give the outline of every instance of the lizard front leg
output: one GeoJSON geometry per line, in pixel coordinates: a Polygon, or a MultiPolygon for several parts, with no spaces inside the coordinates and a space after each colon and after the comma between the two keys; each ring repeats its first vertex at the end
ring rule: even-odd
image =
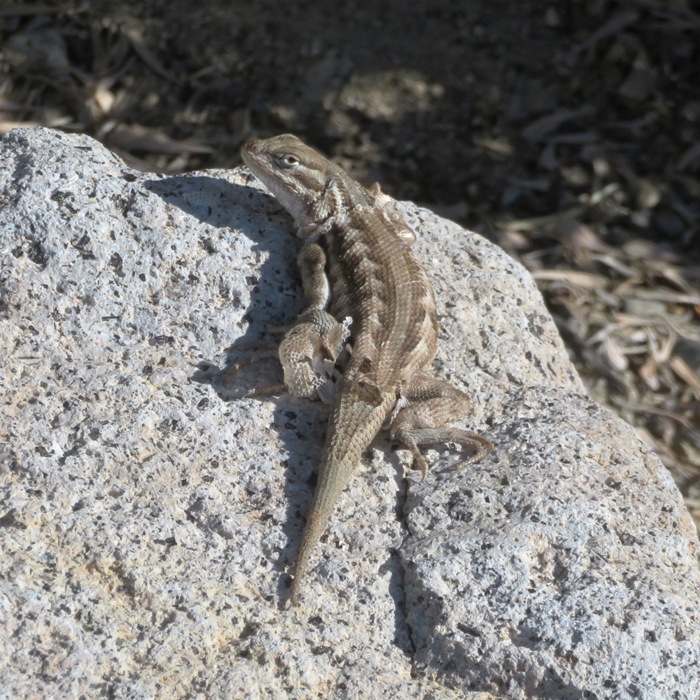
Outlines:
{"type": "Polygon", "coordinates": [[[408,244],[412,245],[416,242],[416,237],[414,232],[406,223],[402,215],[398,209],[395,200],[382,192],[379,183],[374,183],[368,190],[374,198],[374,203],[389,223],[398,236],[408,244]]]}
{"type": "Polygon", "coordinates": [[[316,393],[324,402],[329,403],[332,398],[333,388],[332,377],[336,361],[343,349],[349,333],[349,322],[340,323],[325,310],[312,310],[302,315],[286,334],[279,347],[279,357],[284,373],[284,383],[289,393],[294,396],[312,398],[316,393]]]}
{"type": "Polygon", "coordinates": [[[344,347],[349,334],[350,319],[346,319],[341,323],[325,310],[330,297],[330,286],[325,272],[326,256],[320,245],[310,240],[304,245],[298,257],[304,292],[310,304],[291,325],[273,329],[273,332],[286,332],[278,348],[258,349],[250,359],[233,364],[226,372],[227,377],[234,376],[242,368],[269,357],[278,356],[284,372],[284,383],[257,387],[246,392],[246,396],[263,396],[282,393],[286,390],[294,396],[312,398],[317,394],[327,404],[332,400],[333,384],[331,380],[337,359],[344,347]]]}
{"type": "Polygon", "coordinates": [[[330,288],[326,272],[326,256],[321,246],[314,242],[306,242],[298,257],[304,291],[309,301],[309,306],[287,332],[279,348],[279,356],[284,372],[284,382],[291,395],[310,398],[317,394],[326,403],[332,399],[333,384],[331,380],[336,361],[343,348],[348,337],[350,320],[346,319],[341,323],[326,311],[330,296],[330,288]]]}
{"type": "Polygon", "coordinates": [[[468,412],[470,402],[466,394],[443,380],[439,380],[427,372],[418,372],[412,378],[410,384],[404,387],[394,413],[390,419],[390,434],[392,439],[401,443],[412,452],[413,458],[412,468],[420,470],[422,480],[426,476],[428,465],[419,448],[430,445],[453,442],[475,451],[467,461],[473,462],[478,461],[490,453],[494,445],[484,437],[466,430],[450,427],[456,418],[468,412]]]}

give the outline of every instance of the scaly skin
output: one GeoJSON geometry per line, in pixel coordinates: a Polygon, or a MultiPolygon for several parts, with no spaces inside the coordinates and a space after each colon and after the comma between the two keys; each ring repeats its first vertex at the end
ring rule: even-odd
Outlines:
{"type": "MultiPolygon", "coordinates": [[[[353,471],[387,419],[391,420],[392,435],[411,449],[416,464],[424,473],[425,464],[417,449],[419,445],[452,440],[476,448],[480,458],[491,449],[488,441],[465,431],[439,429],[453,420],[455,408],[464,411],[469,403],[463,393],[426,374],[437,350],[438,326],[434,296],[429,280],[410,246],[414,235],[379,190],[366,190],[339,167],[290,134],[249,142],[242,147],[243,161],[294,217],[301,237],[306,241],[300,260],[309,249],[316,256],[326,256],[325,274],[317,269],[304,278],[304,286],[315,310],[326,310],[337,320],[351,318],[351,354],[336,390],[316,489],[298,555],[290,597],[295,603],[312,551],[353,471]]],[[[324,331],[319,329],[309,336],[312,342],[318,342],[324,331]]]]}

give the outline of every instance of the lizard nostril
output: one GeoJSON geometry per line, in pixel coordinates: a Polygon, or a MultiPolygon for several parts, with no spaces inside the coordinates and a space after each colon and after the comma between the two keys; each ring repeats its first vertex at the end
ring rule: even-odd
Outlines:
{"type": "Polygon", "coordinates": [[[256,153],[260,151],[260,146],[263,141],[253,139],[247,141],[243,144],[242,149],[250,153],[256,153]]]}

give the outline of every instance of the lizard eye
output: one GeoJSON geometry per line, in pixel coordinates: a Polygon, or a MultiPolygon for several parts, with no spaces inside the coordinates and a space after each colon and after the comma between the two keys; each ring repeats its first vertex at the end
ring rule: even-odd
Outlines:
{"type": "Polygon", "coordinates": [[[287,154],[280,156],[277,160],[281,167],[292,169],[297,167],[300,163],[300,159],[291,154],[287,154]]]}

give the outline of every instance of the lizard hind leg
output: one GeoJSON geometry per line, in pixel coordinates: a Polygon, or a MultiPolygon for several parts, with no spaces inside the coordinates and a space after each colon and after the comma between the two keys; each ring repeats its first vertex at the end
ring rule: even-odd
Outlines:
{"type": "Polygon", "coordinates": [[[402,444],[411,451],[413,458],[412,468],[419,470],[423,481],[427,472],[428,464],[420,451],[421,447],[438,444],[455,443],[474,452],[466,461],[473,462],[479,461],[491,452],[493,445],[489,440],[475,433],[462,429],[450,427],[455,420],[467,413],[470,403],[466,394],[444,381],[436,378],[426,372],[420,372],[413,377],[409,385],[405,388],[389,425],[391,438],[402,444]]]}

